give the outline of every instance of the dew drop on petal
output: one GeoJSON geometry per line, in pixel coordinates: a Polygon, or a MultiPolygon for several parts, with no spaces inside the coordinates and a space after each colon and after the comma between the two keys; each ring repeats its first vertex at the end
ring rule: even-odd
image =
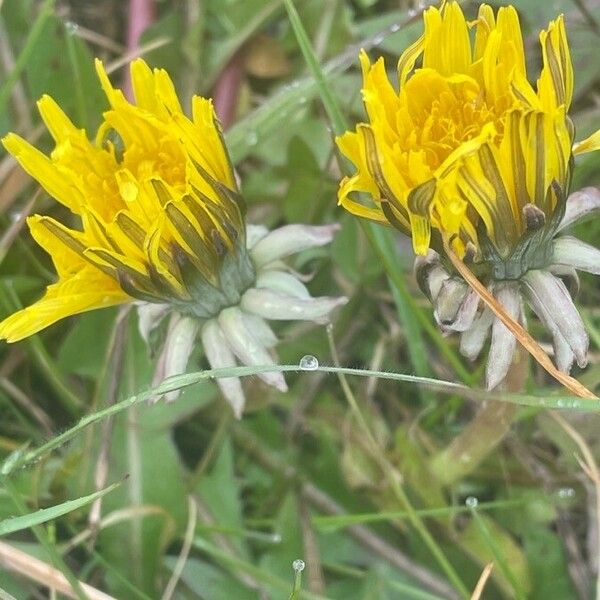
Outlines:
{"type": "Polygon", "coordinates": [[[305,563],[302,559],[297,559],[293,561],[292,566],[292,567],[296,573],[301,572],[305,569],[305,563]]]}
{"type": "Polygon", "coordinates": [[[477,507],[478,505],[478,500],[475,496],[470,496],[466,498],[465,503],[465,504],[468,508],[473,509],[477,507]]]}
{"type": "Polygon", "coordinates": [[[301,358],[299,364],[300,370],[313,371],[319,368],[319,364],[318,359],[312,355],[306,355],[301,358]]]}

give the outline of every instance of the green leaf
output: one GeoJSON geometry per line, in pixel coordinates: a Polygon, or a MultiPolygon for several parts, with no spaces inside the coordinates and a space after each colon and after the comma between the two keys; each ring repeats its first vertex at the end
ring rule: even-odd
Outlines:
{"type": "Polygon", "coordinates": [[[240,535],[231,535],[228,540],[242,558],[248,559],[250,554],[242,535],[244,531],[243,511],[239,481],[234,470],[234,455],[231,442],[228,437],[222,444],[220,452],[210,473],[202,478],[198,484],[197,491],[206,503],[217,523],[221,526],[239,532],[240,535]]]}

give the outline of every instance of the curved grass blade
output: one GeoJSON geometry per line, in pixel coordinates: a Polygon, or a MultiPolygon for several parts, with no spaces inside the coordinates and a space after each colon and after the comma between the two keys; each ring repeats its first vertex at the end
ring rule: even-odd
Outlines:
{"type": "MultiPolygon", "coordinates": [[[[167,379],[157,386],[130,397],[105,409],[83,417],[76,425],[37,448],[29,451],[18,450],[19,456],[9,455],[0,468],[0,473],[5,475],[36,460],[46,453],[65,444],[85,428],[106,418],[124,411],[133,406],[169,392],[191,386],[207,380],[226,377],[246,377],[268,372],[286,372],[307,373],[298,365],[267,365],[263,366],[236,367],[208,370],[176,376],[167,379]]],[[[365,377],[375,377],[386,380],[402,382],[424,387],[433,391],[448,394],[457,394],[476,401],[494,400],[542,409],[548,408],[577,410],[584,412],[600,412],[600,399],[584,399],[573,396],[563,396],[512,394],[486,391],[472,388],[456,383],[406,374],[364,369],[329,366],[320,366],[310,372],[317,372],[365,377]]]]}

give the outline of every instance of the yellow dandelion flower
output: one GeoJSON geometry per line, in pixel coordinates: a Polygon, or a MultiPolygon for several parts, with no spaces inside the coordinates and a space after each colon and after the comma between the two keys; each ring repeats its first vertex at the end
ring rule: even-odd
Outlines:
{"type": "MultiPolygon", "coordinates": [[[[338,226],[286,225],[270,233],[265,227],[246,224],[244,206],[211,101],[194,96],[191,119],[184,114],[172,82],[165,70],[151,70],[141,58],[130,65],[135,103],[128,102],[120,90],[112,88],[101,61],[96,61],[96,70],[110,106],[93,141],[77,128],[50,97],[45,96],[37,103],[42,117],[56,144],[49,157],[13,133],[2,139],[4,146],[44,189],[73,213],[76,223],[72,228],[48,216],[36,215],[27,220],[32,236],[52,257],[59,280],[48,287],[43,299],[0,322],[0,337],[12,343],[35,333],[65,317],[93,309],[130,302],[138,306],[140,331],[145,339],[165,315],[170,315],[166,338],[156,369],[157,380],[183,372],[197,338],[201,338],[207,360],[215,369],[239,364],[254,365],[274,364],[277,339],[265,320],[309,320],[326,323],[333,308],[346,302],[346,298],[313,298],[295,273],[290,273],[282,259],[303,249],[329,244],[338,226]]],[[[223,393],[238,418],[245,404],[240,379],[231,377],[217,381],[223,393]]],[[[286,386],[282,372],[259,373],[264,382],[285,392],[286,386]]]]}
{"type": "Polygon", "coordinates": [[[444,332],[461,334],[460,352],[473,361],[491,337],[485,384],[492,389],[503,381],[511,366],[517,340],[442,257],[445,239],[476,272],[478,277],[511,317],[526,327],[525,304],[529,306],[552,336],[556,366],[567,373],[576,361],[581,368],[587,364],[588,334],[563,279],[577,282],[576,269],[600,275],[600,251],[564,233],[574,222],[600,210],[600,190],[588,187],[567,197],[574,155],[600,148],[600,131],[580,143],[574,143],[574,128],[568,114],[573,94],[573,69],[562,15],[539,34],[543,66],[535,86],[529,82],[518,14],[512,5],[493,11],[490,6],[481,5],[476,20],[467,22],[458,3],[450,1],[424,11],[424,34],[401,55],[398,64],[399,91],[389,82],[382,58],[372,65],[364,51],[360,57],[363,73],[363,96],[368,122],[336,139],[341,152],[354,163],[357,172],[340,182],[339,203],[351,213],[398,228],[412,236],[417,282],[433,304],[435,320],[444,332]],[[360,193],[370,195],[370,203],[365,205],[360,193]]]}
{"type": "Polygon", "coordinates": [[[135,299],[176,305],[182,312],[204,317],[211,312],[210,303],[230,304],[235,298],[226,298],[217,282],[223,263],[235,257],[237,274],[247,287],[255,275],[246,255],[233,249],[245,243],[244,209],[210,99],[194,97],[192,121],[184,115],[169,77],[164,70],[152,70],[140,59],[131,65],[136,104],[129,103],[121,92],[112,87],[100,60],[96,62],[97,72],[110,105],[94,142],[89,140],[84,131],[75,126],[51,97],[45,96],[38,102],[39,111],[57,146],[48,157],[12,132],[3,139],[4,146],[49,193],[80,219],[80,229],[72,229],[48,216],[36,215],[27,220],[33,238],[51,255],[59,277],[39,302],[0,323],[0,336],[12,342],[30,335],[66,316],[135,299]]]}
{"type": "Polygon", "coordinates": [[[389,82],[382,57],[372,65],[364,50],[360,57],[363,74],[363,97],[368,120],[336,140],[341,151],[356,165],[356,173],[342,181],[339,191],[339,203],[353,214],[391,225],[412,235],[415,252],[424,255],[429,247],[439,248],[440,235],[451,239],[454,249],[463,257],[468,245],[481,260],[491,253],[501,261],[513,255],[530,224],[550,218],[568,188],[573,154],[600,148],[600,132],[574,146],[574,128],[567,114],[573,95],[573,69],[562,15],[540,34],[543,66],[535,87],[528,81],[522,35],[516,10],[511,6],[501,7],[495,15],[490,6],[481,5],[476,20],[468,22],[457,2],[451,1],[424,11],[424,34],[401,55],[398,64],[399,91],[389,82]],[[356,195],[365,191],[374,202],[367,206],[356,195]]]}

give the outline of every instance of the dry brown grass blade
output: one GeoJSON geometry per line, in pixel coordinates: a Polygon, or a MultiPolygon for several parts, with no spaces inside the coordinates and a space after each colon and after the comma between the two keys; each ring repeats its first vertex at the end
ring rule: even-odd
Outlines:
{"type": "Polygon", "coordinates": [[[482,572],[475,588],[471,596],[471,600],[480,600],[482,593],[494,567],[494,563],[490,561],[485,567],[482,572]]]}
{"type": "MultiPolygon", "coordinates": [[[[38,584],[65,595],[70,598],[78,599],[77,595],[62,572],[48,564],[4,542],[0,542],[0,567],[16,572],[38,584]]],[[[116,600],[115,598],[85,583],[81,583],[81,587],[90,600],[116,600]]]]}
{"type": "Polygon", "coordinates": [[[444,240],[444,249],[456,269],[482,300],[513,334],[519,342],[548,373],[575,395],[584,398],[598,398],[595,394],[578,381],[557,369],[548,356],[530,334],[507,314],[503,307],[477,278],[459,257],[455,254],[446,240],[444,240]]]}

